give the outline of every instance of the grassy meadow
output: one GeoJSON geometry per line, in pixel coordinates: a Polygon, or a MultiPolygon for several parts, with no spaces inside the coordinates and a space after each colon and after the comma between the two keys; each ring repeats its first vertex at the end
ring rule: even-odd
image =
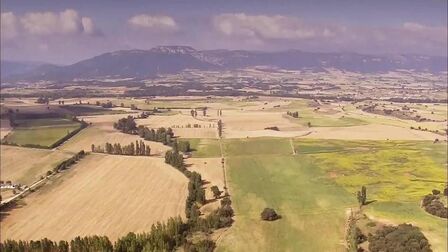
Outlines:
{"type": "Polygon", "coordinates": [[[354,141],[332,140],[313,140],[299,139],[292,143],[298,155],[292,155],[291,146],[287,139],[259,138],[253,139],[225,140],[225,152],[230,190],[236,214],[234,224],[218,244],[218,251],[344,251],[344,227],[347,209],[357,207],[355,192],[363,185],[367,186],[368,200],[375,201],[364,208],[365,213],[374,218],[389,223],[399,224],[404,222],[418,225],[430,241],[435,251],[443,251],[446,246],[446,220],[430,215],[420,208],[420,200],[433,189],[442,189],[446,180],[446,145],[419,141],[354,141]],[[273,222],[260,221],[260,214],[264,207],[273,207],[283,218],[273,222]]]}
{"type": "Polygon", "coordinates": [[[206,158],[221,157],[221,150],[219,142],[219,140],[215,139],[211,139],[187,138],[183,138],[180,140],[184,140],[189,141],[190,145],[190,146],[193,150],[192,155],[192,157],[197,158],[206,158]]]}
{"type": "Polygon", "coordinates": [[[57,141],[69,133],[79,128],[81,123],[70,121],[72,120],[57,118],[47,118],[45,119],[21,120],[17,120],[18,126],[4,139],[9,143],[13,143],[19,145],[27,145],[31,144],[33,145],[50,146],[57,141]]]}

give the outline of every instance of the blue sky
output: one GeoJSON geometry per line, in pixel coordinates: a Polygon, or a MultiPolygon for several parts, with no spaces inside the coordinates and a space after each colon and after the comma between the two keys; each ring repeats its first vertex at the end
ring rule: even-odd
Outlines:
{"type": "Polygon", "coordinates": [[[2,12],[1,49],[3,59],[41,61],[63,64],[68,64],[109,51],[134,48],[147,49],[159,45],[189,45],[199,49],[219,49],[277,50],[298,49],[306,51],[339,52],[352,52],[373,54],[402,53],[437,55],[446,56],[447,50],[447,0],[421,0],[369,1],[365,0],[301,1],[278,0],[264,1],[247,0],[207,1],[178,0],[162,1],[126,1],[110,0],[106,1],[62,0],[0,0],[2,12]]]}

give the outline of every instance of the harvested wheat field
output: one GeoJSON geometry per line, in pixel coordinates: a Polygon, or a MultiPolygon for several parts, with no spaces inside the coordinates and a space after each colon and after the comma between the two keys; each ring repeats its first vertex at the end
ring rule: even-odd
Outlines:
{"type": "Polygon", "coordinates": [[[18,183],[28,185],[38,180],[40,176],[44,175],[48,170],[52,170],[57,164],[71,156],[71,155],[60,151],[46,150],[42,149],[24,148],[12,146],[1,145],[0,149],[1,161],[0,163],[1,179],[5,181],[11,180],[14,183],[18,183]]]}
{"type": "Polygon", "coordinates": [[[275,112],[253,111],[250,112],[246,111],[229,110],[223,112],[222,119],[225,128],[231,131],[244,131],[263,130],[267,127],[271,127],[275,126],[283,130],[300,130],[304,128],[298,124],[292,122],[285,117],[283,112],[275,112]]]}
{"type": "Polygon", "coordinates": [[[132,142],[143,140],[146,144],[150,146],[151,150],[151,155],[163,155],[169,148],[161,143],[149,141],[144,140],[137,135],[132,135],[123,133],[115,129],[111,126],[109,129],[105,129],[105,127],[98,127],[95,125],[87,128],[83,130],[79,133],[70,139],[63,145],[59,148],[64,151],[77,152],[80,150],[91,151],[91,144],[101,145],[103,148],[106,142],[113,143],[119,143],[122,145],[126,145],[132,142]]]}
{"type": "Polygon", "coordinates": [[[190,158],[185,160],[189,170],[199,172],[205,181],[210,182],[205,186],[212,185],[217,185],[221,190],[224,186],[224,179],[221,161],[221,158],[190,158]]]}
{"type": "Polygon", "coordinates": [[[224,195],[224,176],[221,162],[221,158],[191,158],[185,161],[188,166],[189,164],[188,170],[195,171],[201,174],[202,178],[205,182],[204,188],[206,193],[206,198],[210,203],[205,205],[201,208],[201,212],[205,214],[209,213],[213,210],[218,208],[220,205],[219,201],[214,200],[213,194],[211,190],[211,186],[218,186],[219,190],[222,191],[222,195],[224,195]]]}
{"type": "Polygon", "coordinates": [[[328,127],[310,128],[311,133],[303,137],[309,138],[322,139],[335,139],[358,140],[433,140],[437,138],[441,139],[443,136],[434,133],[415,130],[413,130],[406,128],[388,125],[376,124],[369,124],[371,125],[366,125],[346,127],[328,127]]]}
{"type": "Polygon", "coordinates": [[[216,124],[211,117],[204,117],[200,115],[201,111],[198,111],[198,119],[194,118],[190,115],[184,114],[177,114],[169,116],[152,116],[147,119],[140,119],[136,120],[137,124],[146,126],[150,128],[155,128],[164,127],[166,128],[171,127],[175,135],[185,138],[216,138],[217,134],[217,128],[216,124]],[[195,124],[201,127],[199,128],[194,128],[195,124]]]}
{"type": "Polygon", "coordinates": [[[137,232],[150,231],[151,225],[159,221],[164,221],[170,217],[184,216],[185,201],[187,194],[187,178],[177,170],[164,163],[162,159],[147,157],[114,156],[99,154],[92,154],[86,157],[60,177],[24,199],[25,205],[9,212],[2,218],[1,239],[21,239],[25,240],[47,238],[54,240],[64,239],[69,240],[76,236],[95,235],[107,235],[112,241],[132,231],[137,232]]]}

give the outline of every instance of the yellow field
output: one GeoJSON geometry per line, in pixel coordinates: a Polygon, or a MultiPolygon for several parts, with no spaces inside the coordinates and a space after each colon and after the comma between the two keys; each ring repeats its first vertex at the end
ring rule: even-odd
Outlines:
{"type": "Polygon", "coordinates": [[[70,157],[71,155],[65,152],[40,149],[24,148],[12,146],[1,145],[0,149],[1,161],[1,180],[5,181],[10,180],[14,183],[29,185],[36,181],[49,170],[51,170],[61,161],[70,157]]]}
{"type": "Polygon", "coordinates": [[[51,184],[46,185],[39,190],[25,198],[25,205],[9,212],[2,221],[1,239],[38,239],[46,237],[55,240],[65,239],[69,240],[79,235],[107,235],[112,240],[124,235],[131,231],[138,232],[148,231],[153,223],[175,216],[184,216],[185,199],[187,194],[187,180],[184,175],[166,164],[160,158],[142,157],[114,156],[99,154],[92,154],[74,166],[51,184]]]}

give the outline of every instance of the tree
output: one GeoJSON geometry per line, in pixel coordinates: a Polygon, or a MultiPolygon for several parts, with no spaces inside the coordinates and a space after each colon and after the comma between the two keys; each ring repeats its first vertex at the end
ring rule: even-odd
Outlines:
{"type": "Polygon", "coordinates": [[[361,191],[358,191],[357,194],[358,204],[359,202],[360,206],[362,206],[366,204],[367,197],[366,188],[365,186],[362,186],[361,191]]]}
{"type": "Polygon", "coordinates": [[[277,214],[274,209],[270,208],[266,208],[262,211],[261,215],[261,219],[267,221],[272,221],[276,220],[280,218],[280,215],[277,214]]]}
{"type": "Polygon", "coordinates": [[[220,138],[222,137],[222,133],[223,125],[221,120],[219,120],[218,123],[218,134],[220,138]]]}
{"type": "Polygon", "coordinates": [[[222,192],[221,192],[217,186],[213,186],[210,188],[216,200],[217,199],[220,197],[220,196],[222,192]]]}

